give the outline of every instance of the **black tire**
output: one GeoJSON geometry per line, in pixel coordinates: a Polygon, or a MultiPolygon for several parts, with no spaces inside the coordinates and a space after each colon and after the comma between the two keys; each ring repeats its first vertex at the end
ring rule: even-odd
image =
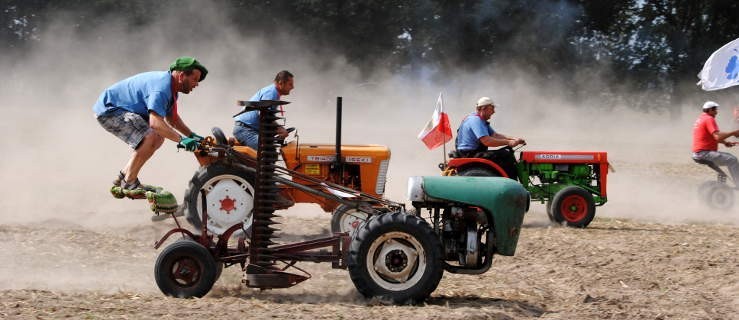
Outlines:
{"type": "Polygon", "coordinates": [[[727,211],[733,208],[735,201],[735,190],[726,185],[726,184],[715,181],[709,181],[711,182],[704,183],[699,190],[702,199],[710,208],[721,211],[727,211]]]}
{"type": "Polygon", "coordinates": [[[357,290],[364,296],[370,298],[374,297],[400,304],[415,304],[424,301],[437,287],[443,274],[441,245],[431,227],[422,219],[416,216],[395,212],[372,216],[360,229],[350,245],[348,268],[350,276],[357,290]],[[379,262],[384,251],[385,263],[379,262]]]}
{"type": "Polygon", "coordinates": [[[595,214],[595,204],[591,193],[581,187],[575,186],[567,186],[555,194],[552,200],[551,210],[553,221],[559,223],[564,223],[570,227],[584,228],[588,226],[593,219],[595,214]]]}
{"type": "Polygon", "coordinates": [[[470,167],[468,168],[464,168],[458,171],[457,175],[460,176],[472,176],[493,177],[498,177],[502,176],[499,173],[494,170],[486,168],[480,167],[470,167]]]}
{"type": "MultiPolygon", "coordinates": [[[[204,188],[212,190],[205,195],[218,188],[218,183],[228,184],[243,189],[232,191],[241,195],[243,202],[234,202],[235,210],[240,210],[239,215],[247,216],[249,221],[252,214],[254,190],[254,173],[252,169],[242,165],[227,165],[223,163],[215,163],[205,167],[201,167],[193,176],[184,195],[185,215],[188,222],[199,231],[202,225],[201,218],[202,205],[201,201],[200,190],[204,188]]],[[[244,222],[244,229],[250,229],[250,222],[245,221],[233,221],[227,220],[229,215],[219,215],[218,211],[212,209],[217,209],[219,204],[214,203],[208,203],[209,224],[207,229],[212,233],[218,235],[222,234],[226,229],[240,222],[244,222]]]]}
{"type": "Polygon", "coordinates": [[[546,205],[546,212],[548,217],[550,221],[555,222],[556,222],[553,215],[552,210],[552,200],[548,200],[545,205],[546,205]]]}
{"type": "Polygon", "coordinates": [[[217,144],[222,145],[228,145],[228,141],[224,133],[221,129],[217,127],[213,127],[212,130],[211,130],[215,139],[217,144]]]}
{"type": "Polygon", "coordinates": [[[217,279],[217,264],[213,257],[207,249],[197,242],[187,239],[181,239],[169,245],[161,252],[156,261],[155,268],[155,279],[158,286],[165,295],[180,298],[202,297],[209,292],[217,279]]]}
{"type": "Polygon", "coordinates": [[[367,219],[370,216],[366,213],[342,204],[335,209],[332,214],[331,227],[333,233],[342,232],[349,232],[349,235],[353,237],[356,232],[367,219]]]}

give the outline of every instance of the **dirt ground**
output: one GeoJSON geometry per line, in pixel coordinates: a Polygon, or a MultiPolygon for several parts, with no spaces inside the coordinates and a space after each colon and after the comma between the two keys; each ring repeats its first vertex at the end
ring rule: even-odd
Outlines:
{"type": "MultiPolygon", "coordinates": [[[[477,276],[445,274],[438,288],[425,304],[416,306],[394,306],[362,298],[356,291],[346,271],[331,269],[329,264],[304,263],[300,265],[312,274],[313,278],[292,288],[261,291],[243,287],[238,266],[226,269],[212,291],[202,299],[176,299],[163,296],[154,283],[153,270],[157,252],[151,245],[172,226],[172,221],[156,224],[146,223],[141,211],[128,213],[138,215],[140,223],[118,228],[86,226],[63,219],[49,220],[39,224],[0,224],[0,251],[5,262],[0,267],[0,318],[165,319],[188,318],[365,319],[739,319],[739,226],[735,223],[737,212],[713,213],[715,219],[660,224],[645,219],[619,218],[618,213],[629,216],[627,201],[614,206],[585,229],[575,229],[549,224],[542,205],[534,204],[527,215],[515,257],[496,257],[491,271],[477,276]]],[[[302,214],[299,207],[283,212],[283,242],[328,234],[329,219],[327,213],[302,214]]]]}

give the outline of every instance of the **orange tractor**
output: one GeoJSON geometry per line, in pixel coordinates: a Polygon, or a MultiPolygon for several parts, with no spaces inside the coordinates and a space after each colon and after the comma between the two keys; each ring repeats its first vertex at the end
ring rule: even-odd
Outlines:
{"type": "MultiPolygon", "coordinates": [[[[362,192],[364,196],[381,198],[384,192],[391,151],[386,146],[376,145],[341,145],[341,97],[337,101],[336,144],[316,144],[300,143],[297,134],[292,142],[283,143],[279,151],[285,168],[316,179],[309,181],[296,176],[290,178],[294,183],[315,189],[322,187],[320,181],[326,181],[340,185],[362,192]]],[[[243,222],[245,233],[250,229],[254,204],[254,185],[256,169],[243,164],[232,161],[222,154],[199,151],[195,155],[200,165],[190,182],[184,198],[183,207],[188,221],[195,227],[200,229],[203,203],[199,190],[205,190],[205,199],[208,212],[207,230],[219,236],[232,226],[243,222]]],[[[349,232],[357,228],[369,216],[365,212],[331,199],[311,193],[309,189],[280,184],[279,191],[282,201],[274,203],[275,209],[286,209],[297,203],[316,203],[326,212],[332,212],[331,228],[333,232],[349,232]]],[[[234,151],[248,158],[257,159],[257,151],[247,146],[240,145],[232,138],[227,139],[220,129],[213,128],[214,140],[221,144],[232,146],[234,151]]],[[[352,198],[351,194],[342,194],[338,191],[326,187],[322,189],[335,193],[338,198],[352,198]]]]}

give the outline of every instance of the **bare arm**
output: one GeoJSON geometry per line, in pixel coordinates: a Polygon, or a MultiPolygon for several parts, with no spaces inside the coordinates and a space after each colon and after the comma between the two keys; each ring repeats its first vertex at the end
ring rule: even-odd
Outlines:
{"type": "Polygon", "coordinates": [[[180,136],[165,120],[164,118],[154,112],[150,112],[149,123],[150,127],[158,134],[163,137],[175,142],[179,142],[181,137],[180,136]]]}
{"type": "Polygon", "coordinates": [[[193,133],[192,132],[189,128],[182,120],[179,116],[178,114],[172,114],[166,118],[167,122],[171,127],[175,129],[181,133],[185,136],[189,136],[193,133]]]}
{"type": "Polygon", "coordinates": [[[486,146],[489,147],[507,146],[514,147],[518,145],[526,143],[524,139],[513,137],[509,137],[505,135],[496,132],[491,136],[487,136],[480,138],[480,142],[486,146]]]}
{"type": "Polygon", "coordinates": [[[713,137],[720,143],[724,143],[725,139],[733,136],[738,137],[739,137],[739,130],[733,130],[735,131],[728,132],[716,131],[712,133],[713,137]]]}

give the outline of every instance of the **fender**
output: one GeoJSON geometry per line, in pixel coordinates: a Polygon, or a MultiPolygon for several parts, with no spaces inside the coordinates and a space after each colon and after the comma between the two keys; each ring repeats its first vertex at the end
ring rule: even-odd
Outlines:
{"type": "Polygon", "coordinates": [[[447,167],[457,169],[458,172],[460,168],[472,165],[478,165],[491,168],[498,173],[501,177],[510,178],[502,168],[497,164],[489,160],[481,158],[453,158],[449,160],[447,167]]]}

